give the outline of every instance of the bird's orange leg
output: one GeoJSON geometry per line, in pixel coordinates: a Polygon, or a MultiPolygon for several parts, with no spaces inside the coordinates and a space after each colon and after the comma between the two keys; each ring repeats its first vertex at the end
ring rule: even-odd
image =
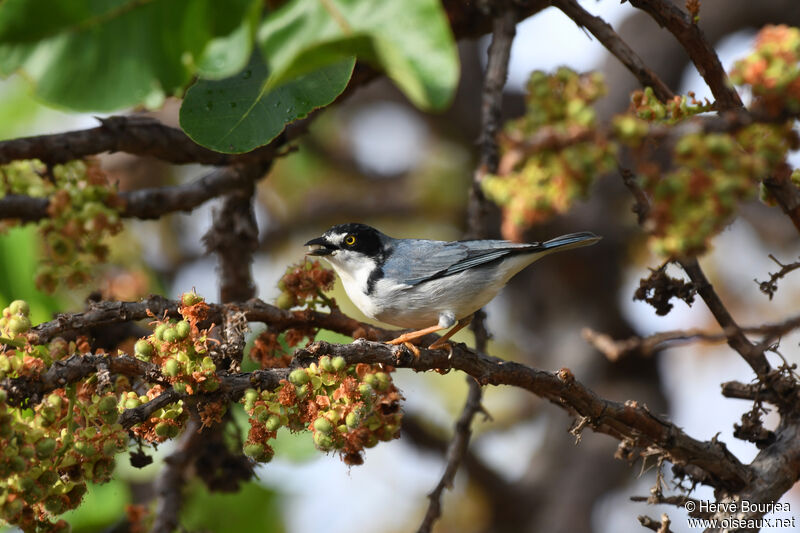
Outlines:
{"type": "Polygon", "coordinates": [[[436,325],[430,327],[415,331],[410,332],[403,334],[396,338],[392,340],[387,342],[387,344],[393,345],[410,343],[410,341],[415,340],[426,335],[443,329],[440,325],[436,325]]]}
{"type": "Polygon", "coordinates": [[[441,348],[447,346],[450,352],[451,357],[452,355],[452,348],[448,341],[453,335],[471,323],[473,315],[467,317],[458,321],[458,322],[453,328],[440,338],[429,346],[429,349],[436,349],[441,348]]]}

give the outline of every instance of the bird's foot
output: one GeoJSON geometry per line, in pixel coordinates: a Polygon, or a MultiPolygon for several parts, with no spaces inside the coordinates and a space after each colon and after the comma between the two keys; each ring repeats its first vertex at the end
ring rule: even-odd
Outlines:
{"type": "Polygon", "coordinates": [[[419,348],[410,342],[404,342],[403,345],[409,350],[413,353],[414,357],[418,359],[420,357],[420,353],[419,348]]]}

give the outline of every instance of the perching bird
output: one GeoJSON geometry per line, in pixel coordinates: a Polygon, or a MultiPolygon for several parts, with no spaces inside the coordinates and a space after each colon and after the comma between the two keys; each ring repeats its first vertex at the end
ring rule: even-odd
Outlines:
{"type": "Polygon", "coordinates": [[[511,277],[536,260],[551,253],[594,244],[601,238],[589,232],[572,233],[541,243],[521,244],[498,240],[442,241],[392,238],[367,225],[354,223],[333,226],[321,236],[305,243],[311,247],[307,255],[323,256],[338,274],[350,299],[366,316],[385,323],[415,330],[393,339],[389,344],[405,344],[416,351],[409,342],[441,329],[453,328],[430,346],[432,350],[448,345],[447,340],[471,321],[473,313],[491,301],[511,277]]]}

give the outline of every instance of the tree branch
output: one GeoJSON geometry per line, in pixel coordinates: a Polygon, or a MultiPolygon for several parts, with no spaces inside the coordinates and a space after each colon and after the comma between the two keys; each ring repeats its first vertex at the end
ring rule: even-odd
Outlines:
{"type": "Polygon", "coordinates": [[[666,102],[676,96],[655,73],[647,67],[638,55],[614,30],[611,25],[600,17],[593,15],[587,11],[575,0],[557,0],[553,3],[580,27],[588,29],[637,79],[643,87],[651,87],[659,100],[666,102]]]}
{"type": "Polygon", "coordinates": [[[688,13],[669,0],[629,0],[632,5],[646,12],[660,25],[672,33],[683,47],[707,84],[716,100],[717,110],[721,111],[733,108],[743,107],[742,101],[730,82],[714,49],[706,39],[698,25],[694,23],[688,13]]]}
{"type": "Polygon", "coordinates": [[[18,138],[0,142],[0,164],[7,164],[14,160],[37,159],[49,165],[58,164],[105,152],[124,152],[136,155],[153,157],[174,164],[200,163],[205,165],[226,166],[236,163],[268,160],[274,158],[276,147],[285,144],[285,140],[274,142],[246,154],[223,154],[198,145],[179,129],[167,126],[153,118],[137,115],[97,118],[101,125],[94,128],[52,134],[18,138]]]}
{"type": "Polygon", "coordinates": [[[481,401],[481,387],[474,379],[467,377],[469,390],[466,402],[461,414],[455,425],[454,435],[448,446],[446,454],[446,465],[445,470],[439,482],[429,495],[429,505],[422,523],[418,529],[418,533],[429,533],[435,522],[441,515],[441,498],[445,488],[452,488],[456,473],[465,455],[471,435],[471,424],[474,417],[478,412],[482,411],[481,401]]]}

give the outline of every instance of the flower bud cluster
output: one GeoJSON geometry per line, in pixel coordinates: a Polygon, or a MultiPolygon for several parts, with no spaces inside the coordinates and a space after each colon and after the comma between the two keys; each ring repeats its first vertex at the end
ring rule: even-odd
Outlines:
{"type": "Polygon", "coordinates": [[[592,104],[605,93],[606,87],[600,74],[579,74],[567,68],[561,68],[552,76],[540,71],[533,72],[528,84],[527,108],[525,116],[508,124],[499,141],[504,152],[500,175],[487,177],[481,181],[485,195],[503,208],[503,236],[513,240],[521,240],[523,229],[554,215],[566,212],[575,201],[586,196],[595,178],[615,168],[615,147],[597,130],[597,116],[592,104]],[[555,137],[574,140],[565,147],[530,151],[525,148],[526,140],[546,129],[555,137]]]}
{"type": "Polygon", "coordinates": [[[294,368],[276,391],[247,390],[242,401],[250,417],[250,429],[243,451],[258,462],[270,461],[274,453],[268,441],[274,438],[279,428],[285,427],[292,431],[311,430],[315,446],[322,451],[337,451],[346,464],[362,464],[362,450],[375,446],[379,441],[389,441],[397,436],[402,418],[399,403],[402,398],[392,381],[389,368],[360,363],[348,366],[344,358],[324,356],[306,368],[294,368]]]}
{"type": "MultiPolygon", "coordinates": [[[[156,320],[153,334],[135,342],[134,351],[136,358],[159,365],[162,374],[176,392],[189,395],[215,391],[219,388],[220,380],[216,373],[216,366],[208,351],[208,332],[199,328],[197,324],[208,316],[208,306],[200,296],[193,292],[182,294],[180,312],[184,320],[179,321],[168,319],[156,320]]],[[[161,442],[177,435],[182,428],[186,418],[183,402],[179,401],[159,410],[152,414],[149,420],[134,427],[133,432],[149,441],[161,442]]],[[[135,408],[159,396],[164,389],[157,384],[144,394],[129,392],[120,399],[119,411],[135,408]]]]}
{"type": "Polygon", "coordinates": [[[94,159],[86,159],[48,167],[38,160],[18,161],[0,167],[0,172],[5,177],[6,191],[0,189],[0,197],[5,193],[25,194],[36,197],[49,197],[48,217],[39,222],[39,231],[44,243],[45,256],[36,275],[36,283],[39,288],[48,292],[54,291],[58,284],[63,282],[72,287],[82,284],[91,277],[91,265],[104,261],[108,253],[108,248],[102,241],[108,235],[116,234],[121,228],[119,213],[120,202],[114,190],[109,187],[107,177],[94,159]]]}
{"type": "Polygon", "coordinates": [[[758,182],[769,175],[784,159],[793,141],[794,135],[789,126],[754,124],[733,133],[689,134],[679,139],[673,150],[674,170],[662,176],[657,173],[645,174],[642,185],[652,196],[651,225],[651,248],[657,253],[672,257],[698,253],[706,249],[709,240],[729,223],[741,202],[754,197],[759,191],[758,182]]]}
{"type": "Polygon", "coordinates": [[[783,25],[767,25],[760,31],[756,40],[754,52],[749,56],[736,62],[730,74],[731,81],[736,84],[750,86],[754,98],[753,107],[764,111],[775,116],[779,116],[787,111],[792,114],[800,113],[800,29],[783,25]]]}
{"type": "Polygon", "coordinates": [[[28,531],[65,531],[69,529],[64,520],[56,521],[56,516],[79,505],[89,483],[102,483],[110,480],[114,467],[114,456],[127,448],[128,436],[117,422],[117,396],[112,393],[99,393],[93,384],[84,383],[53,391],[27,414],[18,407],[6,404],[6,391],[0,391],[0,519],[28,531]]]}
{"type": "Polygon", "coordinates": [[[323,293],[332,290],[335,279],[334,273],[329,269],[325,268],[317,261],[306,261],[288,266],[277,286],[281,292],[276,301],[277,306],[284,309],[289,309],[293,307],[304,306],[308,308],[314,308],[317,304],[329,305],[330,301],[323,293]]]}

